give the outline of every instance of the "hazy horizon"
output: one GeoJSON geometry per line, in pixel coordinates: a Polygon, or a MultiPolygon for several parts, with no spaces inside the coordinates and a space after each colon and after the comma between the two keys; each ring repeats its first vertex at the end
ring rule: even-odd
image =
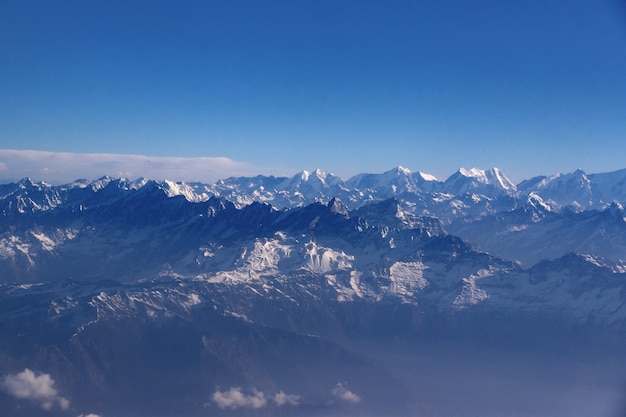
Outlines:
{"type": "MultiPolygon", "coordinates": [[[[51,152],[47,151],[0,149],[0,183],[16,182],[24,178],[30,178],[36,182],[43,181],[55,185],[65,184],[80,179],[94,180],[105,176],[130,179],[146,178],[156,180],[170,180],[180,182],[201,182],[210,184],[222,179],[234,177],[251,177],[259,175],[282,177],[291,177],[303,171],[312,172],[320,167],[303,167],[297,170],[277,169],[264,169],[222,157],[160,157],[131,154],[51,152]]],[[[435,176],[437,180],[444,181],[460,169],[470,169],[475,168],[483,170],[498,168],[515,184],[535,177],[570,173],[574,171],[560,172],[538,172],[528,177],[513,176],[498,166],[483,167],[477,166],[460,166],[445,175],[437,175],[419,168],[397,164],[380,171],[366,171],[349,173],[349,175],[340,175],[335,170],[321,170],[326,173],[336,175],[345,180],[359,174],[380,174],[401,166],[408,169],[413,173],[420,172],[435,176]]],[[[590,171],[582,167],[577,167],[587,174],[596,174],[614,171],[590,171]]],[[[623,167],[615,170],[619,171],[626,168],[626,163],[623,167]]]]}

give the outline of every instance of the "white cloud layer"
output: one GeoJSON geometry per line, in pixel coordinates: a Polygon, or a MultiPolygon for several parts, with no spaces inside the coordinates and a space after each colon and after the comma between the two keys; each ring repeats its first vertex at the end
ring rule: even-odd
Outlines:
{"type": "Polygon", "coordinates": [[[332,394],[336,397],[343,400],[354,403],[358,403],[362,401],[361,397],[348,389],[342,383],[338,383],[332,390],[332,394]]]}
{"type": "Polygon", "coordinates": [[[220,408],[225,409],[249,408],[256,409],[265,407],[272,402],[279,407],[287,405],[294,406],[299,405],[300,399],[300,395],[288,394],[281,390],[272,397],[269,397],[264,393],[255,389],[252,390],[252,394],[247,395],[238,387],[232,387],[227,391],[217,391],[213,394],[212,399],[220,408]]]}
{"type": "Polygon", "coordinates": [[[123,154],[75,153],[28,150],[16,150],[0,149],[0,183],[13,182],[25,177],[29,177],[36,181],[44,181],[54,184],[68,183],[78,179],[96,179],[106,175],[117,178],[135,179],[141,177],[158,180],[193,181],[212,183],[220,179],[236,176],[249,176],[259,174],[258,170],[250,165],[223,157],[200,157],[194,158],[172,157],[159,157],[123,154]]]}
{"type": "Polygon", "coordinates": [[[0,388],[9,394],[21,399],[29,400],[38,403],[44,410],[50,410],[55,404],[65,411],[69,408],[69,401],[65,398],[59,395],[54,385],[54,381],[49,374],[42,373],[38,375],[28,368],[22,372],[15,374],[10,374],[3,377],[0,383],[0,388]]]}

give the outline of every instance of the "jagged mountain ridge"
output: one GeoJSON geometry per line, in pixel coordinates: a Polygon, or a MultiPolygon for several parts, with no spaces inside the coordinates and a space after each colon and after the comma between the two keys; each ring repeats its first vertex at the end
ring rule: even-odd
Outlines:
{"type": "MultiPolygon", "coordinates": [[[[138,224],[169,214],[164,221],[169,222],[188,214],[184,210],[217,212],[210,202],[223,197],[221,205],[230,204],[242,209],[255,202],[269,204],[275,209],[295,208],[318,202],[325,204],[335,198],[340,199],[346,210],[367,212],[374,202],[396,201],[398,207],[387,218],[397,227],[410,228],[428,218],[437,219],[444,228],[485,250],[506,258],[532,264],[545,258],[555,259],[570,251],[585,251],[617,261],[623,258],[621,249],[612,242],[622,242],[620,223],[608,229],[593,229],[593,222],[585,233],[597,237],[595,242],[581,243],[582,236],[575,237],[568,229],[587,215],[578,216],[578,220],[567,220],[575,214],[589,209],[598,210],[608,209],[611,204],[604,201],[622,199],[623,185],[626,181],[626,170],[588,176],[579,170],[571,174],[540,177],[523,182],[516,188],[497,167],[488,171],[461,169],[443,182],[420,172],[413,174],[407,168],[399,167],[381,174],[360,174],[345,182],[338,177],[318,170],[311,173],[304,171],[289,179],[259,176],[251,178],[231,178],[211,185],[176,183],[169,181],[155,181],[142,178],[133,181],[104,177],[96,181],[80,180],[61,186],[54,186],[25,179],[16,184],[0,184],[0,222],[11,228],[15,219],[22,219],[27,213],[50,212],[56,217],[71,216],[73,212],[88,211],[87,215],[109,216],[108,211],[134,210],[137,200],[144,199],[140,204],[155,203],[146,208],[137,208],[137,217],[130,222],[138,224]],[[570,244],[565,246],[552,244],[550,235],[570,236],[570,244]],[[177,202],[164,205],[159,200],[165,196],[177,202]],[[533,218],[520,217],[520,211],[533,213],[533,218]],[[180,198],[198,205],[186,205],[180,198]]],[[[67,226],[62,230],[55,230],[47,236],[35,231],[25,238],[45,250],[56,241],[63,241],[74,235],[74,228],[67,226]]],[[[0,259],[24,253],[22,239],[6,233],[0,239],[0,259]]]]}
{"type": "MultiPolygon", "coordinates": [[[[104,179],[59,189],[26,181],[18,184],[18,191],[35,190],[24,194],[7,193],[1,204],[6,208],[1,222],[3,230],[0,240],[0,265],[3,281],[29,283],[70,279],[88,282],[111,279],[121,282],[135,282],[161,276],[170,276],[222,285],[260,285],[295,300],[315,294],[338,301],[398,302],[426,306],[434,311],[454,310],[495,301],[477,282],[486,283],[495,277],[508,282],[515,275],[521,282],[530,281],[531,269],[523,270],[515,263],[489,255],[448,234],[447,229],[504,258],[540,261],[548,251],[523,232],[528,230],[548,247],[554,246],[550,233],[561,239],[566,231],[571,245],[561,245],[548,257],[557,260],[572,252],[588,253],[595,259],[608,253],[607,274],[621,274],[620,249],[605,242],[616,242],[626,234],[623,209],[615,205],[603,211],[555,211],[533,193],[522,206],[495,214],[483,213],[446,225],[434,217],[417,215],[410,205],[396,198],[372,202],[352,211],[337,198],[284,210],[277,210],[268,204],[256,202],[240,207],[224,198],[190,199],[184,186],[165,182],[104,179]],[[595,229],[604,243],[582,245],[595,229]],[[438,285],[452,279],[452,287],[435,291],[438,285]],[[512,234],[504,237],[510,246],[502,246],[502,228],[512,234]],[[584,225],[582,236],[571,233],[584,225]],[[526,257],[513,257],[521,249],[526,257]]],[[[467,206],[481,209],[481,201],[492,201],[489,197],[466,194],[467,206]]],[[[407,176],[407,170],[397,170],[394,174],[407,176]]]]}
{"type": "Polygon", "coordinates": [[[578,212],[567,209],[556,212],[541,202],[531,197],[527,203],[510,211],[489,215],[474,221],[458,220],[446,226],[446,230],[462,238],[495,255],[510,259],[516,259],[527,265],[532,265],[544,259],[555,259],[569,252],[581,252],[599,255],[617,262],[623,261],[626,257],[626,214],[623,207],[617,202],[604,209],[594,209],[578,212]]]}
{"type": "Polygon", "coordinates": [[[571,207],[579,210],[604,207],[615,201],[626,201],[626,170],[596,174],[586,174],[581,170],[566,174],[557,174],[547,177],[536,177],[514,185],[498,167],[487,170],[461,168],[444,181],[437,180],[434,176],[420,172],[412,173],[406,168],[399,166],[381,174],[359,174],[345,181],[336,176],[317,170],[312,173],[304,171],[290,178],[286,177],[280,178],[260,176],[249,178],[230,178],[211,185],[194,184],[194,189],[210,194],[226,197],[239,204],[246,204],[252,201],[268,202],[278,208],[291,207],[318,201],[326,202],[333,197],[341,198],[348,207],[357,208],[368,201],[389,199],[393,197],[411,200],[417,195],[437,195],[441,198],[471,194],[492,198],[507,196],[523,199],[532,193],[538,195],[555,208],[571,207]]]}
{"type": "Polygon", "coordinates": [[[585,174],[581,169],[569,174],[558,174],[533,178],[514,185],[498,167],[487,170],[461,168],[444,181],[437,180],[434,176],[420,172],[412,173],[406,168],[399,166],[381,174],[359,174],[345,181],[335,175],[318,170],[311,172],[303,171],[291,177],[258,176],[254,177],[234,177],[218,181],[213,184],[191,183],[177,183],[170,181],[152,181],[142,178],[133,181],[104,177],[97,180],[79,180],[62,186],[52,186],[43,182],[35,183],[29,179],[25,179],[16,184],[0,184],[0,196],[5,204],[9,195],[27,191],[32,197],[13,202],[13,207],[2,207],[3,211],[12,210],[46,209],[61,203],[81,204],[81,196],[87,198],[90,192],[109,192],[117,187],[122,190],[129,191],[154,183],[170,196],[182,195],[190,201],[205,201],[211,196],[227,198],[240,207],[256,201],[268,203],[278,209],[306,205],[316,201],[327,202],[334,197],[340,198],[349,208],[353,209],[372,201],[379,201],[394,197],[411,201],[421,196],[444,200],[465,195],[476,195],[492,199],[504,196],[524,199],[531,194],[537,195],[555,208],[571,207],[579,210],[604,207],[615,201],[626,201],[626,169],[609,173],[585,174]]]}
{"type": "MultiPolygon", "coordinates": [[[[583,210],[581,206],[566,209],[532,191],[526,195],[508,185],[499,171],[460,170],[449,183],[459,195],[448,194],[433,177],[399,168],[378,176],[362,176],[349,183],[318,171],[288,179],[257,177],[237,201],[240,179],[226,180],[232,200],[195,184],[105,178],[55,187],[27,180],[0,186],[0,375],[15,375],[27,368],[52,375],[73,408],[52,410],[63,417],[92,412],[122,416],[159,416],[340,415],[459,415],[459,410],[431,411],[450,403],[432,383],[432,372],[451,382],[459,376],[446,374],[450,360],[486,356],[479,371],[498,358],[473,349],[477,346],[500,347],[516,361],[520,350],[544,359],[537,346],[555,345],[546,354],[551,362],[555,351],[568,362],[570,349],[591,349],[594,358],[620,357],[626,323],[626,266],[619,256],[620,245],[576,247],[559,244],[563,236],[580,243],[594,231],[614,243],[623,235],[623,208],[619,205],[583,210]],[[514,256],[497,256],[501,245],[486,251],[479,232],[506,239],[527,229],[559,249],[547,260],[522,266],[514,256]],[[257,397],[258,410],[246,399],[239,408],[219,407],[214,396],[232,388],[257,397]],[[271,402],[279,394],[291,395],[295,405],[271,402]],[[423,384],[414,385],[416,376],[435,363],[423,384]],[[459,356],[438,356],[451,339],[446,349],[458,350],[459,356]],[[585,236],[569,233],[585,225],[585,236]],[[282,198],[290,208],[273,207],[282,198]],[[397,358],[386,350],[397,349],[397,358]]],[[[0,406],[11,416],[47,416],[48,410],[0,390],[0,406]]],[[[520,415],[491,404],[486,416],[520,415]]],[[[615,362],[608,369],[592,361],[601,381],[615,362]]],[[[493,386],[486,399],[510,382],[493,386]]],[[[537,379],[519,386],[533,386],[537,379]]]]}

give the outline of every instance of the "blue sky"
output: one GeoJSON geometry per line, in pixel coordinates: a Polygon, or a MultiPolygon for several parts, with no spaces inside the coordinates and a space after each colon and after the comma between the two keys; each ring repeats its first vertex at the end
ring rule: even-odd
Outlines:
{"type": "Polygon", "coordinates": [[[0,0],[0,149],[193,158],[225,157],[260,173],[292,173],[319,168],[346,178],[359,172],[382,172],[398,165],[431,173],[443,179],[460,167],[500,168],[516,182],[535,175],[574,171],[600,172],[626,168],[626,7],[623,0],[504,0],[378,1],[296,0],[274,1],[95,1],[0,0]]]}

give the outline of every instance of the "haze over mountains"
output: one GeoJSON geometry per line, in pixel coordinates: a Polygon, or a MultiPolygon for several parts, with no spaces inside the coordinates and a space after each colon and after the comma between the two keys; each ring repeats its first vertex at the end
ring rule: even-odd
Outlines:
{"type": "Polygon", "coordinates": [[[515,186],[500,170],[461,169],[444,181],[399,167],[381,174],[361,174],[345,180],[319,170],[282,178],[263,176],[224,179],[213,184],[103,178],[56,186],[29,181],[0,185],[0,372],[0,404],[12,415],[79,415],[93,412],[103,416],[184,415],[321,415],[479,416],[620,416],[625,373],[626,283],[626,170],[588,175],[581,171],[529,179],[515,186]],[[47,381],[47,396],[36,390],[43,380],[47,381]]]}

